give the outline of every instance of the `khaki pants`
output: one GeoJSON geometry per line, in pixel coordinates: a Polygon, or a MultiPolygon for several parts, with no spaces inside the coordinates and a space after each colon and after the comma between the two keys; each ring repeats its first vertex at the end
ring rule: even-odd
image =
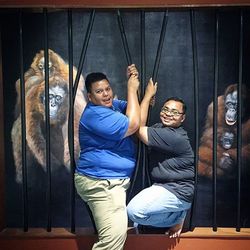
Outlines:
{"type": "Polygon", "coordinates": [[[92,250],[122,250],[127,236],[127,227],[128,221],[126,207],[126,191],[129,186],[129,178],[125,179],[97,179],[78,174],[75,174],[75,182],[76,190],[83,200],[87,203],[91,210],[95,223],[98,233],[98,242],[95,243],[92,250]]]}

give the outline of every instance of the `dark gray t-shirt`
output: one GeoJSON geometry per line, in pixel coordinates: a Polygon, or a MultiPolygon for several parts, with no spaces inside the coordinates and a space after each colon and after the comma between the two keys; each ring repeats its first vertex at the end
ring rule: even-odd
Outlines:
{"type": "Polygon", "coordinates": [[[192,202],[193,195],[194,191],[194,156],[193,151],[191,147],[187,133],[182,127],[177,128],[165,127],[160,123],[158,123],[148,128],[148,145],[150,148],[150,160],[149,164],[151,177],[154,183],[163,183],[166,188],[173,193],[180,199],[188,202],[192,202]]]}

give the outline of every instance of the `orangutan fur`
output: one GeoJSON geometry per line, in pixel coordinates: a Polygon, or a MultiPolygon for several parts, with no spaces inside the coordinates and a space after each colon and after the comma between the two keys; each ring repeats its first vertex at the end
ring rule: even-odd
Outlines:
{"type": "MultiPolygon", "coordinates": [[[[44,52],[42,49],[40,52],[35,55],[29,69],[25,72],[24,76],[25,88],[25,95],[33,85],[39,84],[43,79],[44,81],[45,73],[45,65],[44,52]]],[[[63,78],[68,82],[69,80],[69,65],[56,53],[53,50],[49,49],[48,52],[48,61],[49,73],[49,77],[52,77],[54,75],[59,75],[63,78]]],[[[21,97],[20,84],[20,80],[19,78],[16,82],[16,86],[17,98],[15,110],[16,118],[20,114],[21,106],[21,97]]],[[[84,81],[82,77],[81,75],[81,77],[78,88],[82,91],[84,91],[84,81]]],[[[73,79],[75,79],[77,72],[76,68],[74,66],[73,68],[73,79]]]]}
{"type": "MultiPolygon", "coordinates": [[[[224,94],[218,97],[217,136],[217,174],[219,177],[228,178],[234,177],[237,166],[237,122],[231,124],[226,122],[226,115],[227,109],[225,101],[228,95],[229,95],[235,92],[237,96],[237,84],[230,84],[226,89],[224,94]],[[222,145],[223,140],[229,135],[233,139],[227,147],[222,145]]],[[[213,101],[208,107],[206,121],[204,130],[200,141],[199,152],[199,156],[198,171],[199,175],[204,176],[211,178],[213,174],[213,101]]],[[[242,171],[246,174],[250,174],[250,170],[249,166],[250,160],[250,115],[249,111],[250,103],[250,93],[248,89],[243,84],[242,89],[242,155],[241,155],[243,166],[242,171]]],[[[235,98],[235,104],[234,111],[237,117],[237,98],[235,98]]]]}
{"type": "MultiPolygon", "coordinates": [[[[25,74],[24,78],[25,92],[26,128],[27,155],[32,155],[42,167],[46,171],[45,142],[45,106],[42,102],[41,93],[44,97],[45,80],[44,82],[44,52],[40,51],[34,58],[29,70],[25,74]]],[[[58,157],[55,153],[51,152],[51,156],[52,170],[54,165],[64,165],[68,170],[70,167],[70,156],[68,142],[68,127],[69,99],[68,95],[69,91],[69,66],[58,54],[51,50],[49,50],[49,92],[54,88],[60,92],[60,90],[65,89],[65,94],[64,99],[55,117],[50,119],[51,135],[56,137],[56,134],[60,134],[62,138],[62,143],[56,141],[59,137],[51,139],[52,148],[58,155],[61,150],[62,156],[58,157]]],[[[20,183],[22,180],[22,160],[21,137],[22,133],[21,128],[21,123],[20,82],[19,79],[16,83],[17,98],[15,112],[17,117],[13,124],[11,133],[13,148],[13,153],[16,169],[16,181],[20,183]]],[[[79,82],[74,105],[74,155],[77,160],[79,153],[78,128],[81,114],[87,103],[84,80],[81,75],[79,82]]],[[[75,79],[77,71],[75,67],[73,67],[73,80],[75,79]]]]}

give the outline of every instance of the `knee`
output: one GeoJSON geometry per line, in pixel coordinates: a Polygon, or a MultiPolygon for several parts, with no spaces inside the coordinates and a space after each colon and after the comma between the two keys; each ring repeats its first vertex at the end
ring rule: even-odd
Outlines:
{"type": "Polygon", "coordinates": [[[122,227],[118,228],[112,232],[112,239],[115,240],[115,239],[117,240],[121,239],[121,240],[125,238],[126,238],[127,234],[127,224],[126,227],[122,227]]]}
{"type": "Polygon", "coordinates": [[[135,222],[140,222],[140,221],[145,219],[145,213],[142,212],[140,208],[139,210],[138,207],[134,206],[132,205],[134,204],[129,203],[127,207],[127,212],[129,219],[135,222]]]}
{"type": "Polygon", "coordinates": [[[122,227],[121,228],[117,226],[118,227],[113,228],[113,230],[103,231],[98,231],[98,237],[99,241],[96,244],[96,248],[92,248],[95,249],[113,249],[111,250],[119,249],[123,249],[122,246],[124,245],[127,235],[127,225],[126,228],[122,227]]]}
{"type": "Polygon", "coordinates": [[[127,212],[128,216],[132,221],[136,213],[136,211],[134,207],[135,206],[130,205],[132,204],[130,202],[127,206],[127,212]]]}
{"type": "Polygon", "coordinates": [[[111,247],[107,249],[119,249],[111,246],[116,246],[114,245],[120,246],[118,245],[123,245],[127,237],[127,225],[126,223],[126,227],[122,226],[118,226],[118,225],[114,227],[110,231],[105,233],[105,235],[99,235],[99,239],[102,239],[103,242],[106,242],[107,246],[109,245],[111,247]]]}

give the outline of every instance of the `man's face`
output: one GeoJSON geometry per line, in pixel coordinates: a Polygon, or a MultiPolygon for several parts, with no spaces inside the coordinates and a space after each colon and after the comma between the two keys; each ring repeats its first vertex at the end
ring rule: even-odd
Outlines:
{"type": "Polygon", "coordinates": [[[92,92],[88,93],[88,98],[93,104],[103,106],[110,107],[112,106],[113,96],[113,92],[109,83],[106,79],[103,79],[103,80],[95,82],[91,85],[91,91],[92,92]]]}
{"type": "Polygon", "coordinates": [[[163,105],[163,106],[160,113],[160,118],[164,126],[169,127],[178,127],[181,125],[185,118],[185,114],[183,114],[183,106],[181,102],[171,100],[167,102],[163,105]]]}

